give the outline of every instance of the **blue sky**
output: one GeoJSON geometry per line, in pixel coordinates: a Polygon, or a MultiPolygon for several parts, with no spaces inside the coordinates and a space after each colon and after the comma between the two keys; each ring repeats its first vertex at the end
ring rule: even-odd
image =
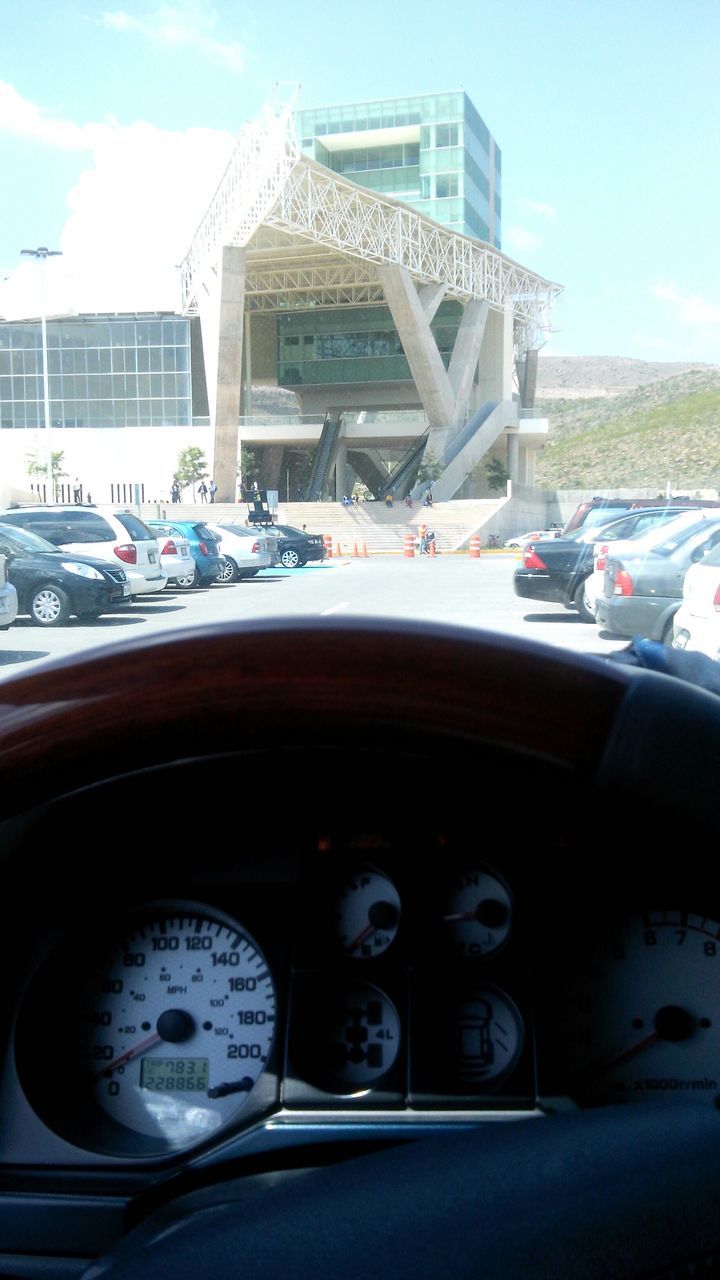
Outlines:
{"type": "MultiPolygon", "coordinates": [[[[720,93],[718,89],[720,6],[715,0],[566,0],[438,3],[371,0],[340,6],[301,0],[167,0],[31,0],[0,0],[0,273],[14,289],[35,288],[34,263],[19,264],[19,249],[44,244],[64,251],[55,264],[69,297],[83,272],[119,307],[153,305],[157,271],[178,262],[222,172],[232,141],[244,121],[257,112],[276,80],[299,82],[301,107],[464,87],[503,151],[503,249],[565,288],[546,353],[631,356],[655,360],[720,361],[720,256],[717,251],[720,197],[720,93]]],[[[8,284],[0,287],[0,310],[7,309],[8,284]]]]}

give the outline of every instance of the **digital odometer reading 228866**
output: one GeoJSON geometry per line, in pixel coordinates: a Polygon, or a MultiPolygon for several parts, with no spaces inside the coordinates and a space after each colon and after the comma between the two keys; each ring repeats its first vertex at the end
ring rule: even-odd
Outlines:
{"type": "Polygon", "coordinates": [[[265,1069],[272,1045],[276,1019],[275,989],[268,964],[254,940],[230,918],[189,906],[186,914],[164,914],[159,910],[111,949],[94,980],[94,999],[87,1015],[86,1051],[96,1100],[104,1111],[125,1129],[157,1139],[173,1147],[187,1145],[213,1133],[241,1107],[265,1069]]]}

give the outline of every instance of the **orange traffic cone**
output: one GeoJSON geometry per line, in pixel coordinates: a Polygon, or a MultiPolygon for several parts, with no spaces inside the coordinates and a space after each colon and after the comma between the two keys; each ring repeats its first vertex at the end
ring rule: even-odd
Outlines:
{"type": "Polygon", "coordinates": [[[357,543],[353,543],[353,557],[357,558],[358,556],[358,552],[357,543]]]}
{"type": "Polygon", "coordinates": [[[429,549],[429,555],[431,558],[435,558],[436,554],[435,540],[434,539],[430,542],[429,549]]]}
{"type": "Polygon", "coordinates": [[[332,548],[332,539],[330,535],[324,535],[323,539],[325,548],[325,558],[332,558],[333,553],[332,548]]]}
{"type": "Polygon", "coordinates": [[[368,557],[368,553],[367,549],[366,544],[364,541],[362,544],[362,555],[365,559],[366,558],[368,557]]]}
{"type": "Polygon", "coordinates": [[[336,548],[335,553],[336,557],[340,558],[342,556],[341,547],[339,541],[336,544],[336,548]]]}

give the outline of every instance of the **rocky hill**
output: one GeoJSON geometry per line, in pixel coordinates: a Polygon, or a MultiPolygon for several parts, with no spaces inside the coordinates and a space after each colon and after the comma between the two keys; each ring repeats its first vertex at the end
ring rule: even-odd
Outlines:
{"type": "Polygon", "coordinates": [[[700,363],[672,362],[649,362],[630,358],[593,356],[587,357],[557,357],[540,355],[538,364],[537,395],[544,400],[614,396],[623,394],[635,388],[695,371],[705,372],[720,371],[720,366],[700,363]]]}
{"type": "MultiPolygon", "coordinates": [[[[536,465],[537,483],[550,488],[656,487],[663,491],[669,482],[674,489],[720,488],[720,366],[683,367],[681,374],[637,383],[628,391],[615,384],[596,387],[594,395],[586,380],[591,376],[600,377],[600,367],[578,370],[575,385],[568,385],[565,397],[547,396],[539,390],[536,407],[550,419],[550,438],[536,465]]],[[[632,370],[623,367],[644,362],[608,360],[608,377],[637,377],[654,369],[668,370],[667,364],[632,370]]],[[[555,382],[562,369],[553,372],[555,382]]]]}

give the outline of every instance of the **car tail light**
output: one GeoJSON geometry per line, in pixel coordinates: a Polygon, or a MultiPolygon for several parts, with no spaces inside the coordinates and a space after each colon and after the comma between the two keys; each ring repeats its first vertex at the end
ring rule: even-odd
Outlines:
{"type": "Polygon", "coordinates": [[[713,599],[713,606],[716,611],[720,611],[720,583],[715,592],[713,599]]]}
{"type": "Polygon", "coordinates": [[[631,596],[633,593],[633,583],[632,578],[628,571],[624,569],[619,569],[615,575],[613,591],[615,595],[626,596],[631,596]]]}
{"type": "Polygon", "coordinates": [[[251,550],[251,554],[258,554],[260,551],[260,545],[257,541],[253,543],[251,550]]]}
{"type": "Polygon", "coordinates": [[[207,544],[203,541],[200,541],[199,546],[200,553],[204,556],[208,556],[209,552],[207,544]]]}
{"type": "Polygon", "coordinates": [[[536,552],[534,547],[530,544],[527,544],[523,552],[523,563],[526,568],[542,569],[547,569],[547,565],[536,552]]]}
{"type": "Polygon", "coordinates": [[[607,543],[599,548],[596,560],[595,567],[597,571],[604,571],[606,566],[606,561],[609,549],[607,543]]]}
{"type": "Polygon", "coordinates": [[[118,558],[125,563],[130,564],[137,564],[137,547],[132,543],[119,545],[114,548],[114,552],[118,558]]]}
{"type": "Polygon", "coordinates": [[[161,554],[166,555],[177,555],[178,553],[177,547],[175,543],[171,538],[165,544],[162,550],[161,554]]]}

